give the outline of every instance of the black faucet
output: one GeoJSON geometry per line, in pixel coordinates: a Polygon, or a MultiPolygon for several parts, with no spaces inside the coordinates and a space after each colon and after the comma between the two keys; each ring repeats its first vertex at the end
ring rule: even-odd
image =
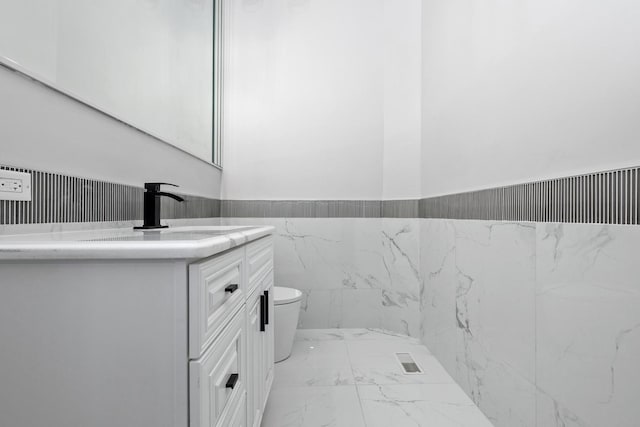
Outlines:
{"type": "Polygon", "coordinates": [[[145,230],[166,228],[169,226],[162,226],[160,223],[160,213],[161,209],[160,197],[162,196],[169,197],[179,202],[184,202],[183,198],[174,194],[160,191],[160,185],[170,185],[175,187],[179,187],[175,184],[165,183],[153,182],[151,183],[145,183],[144,204],[144,225],[139,227],[134,227],[134,229],[140,229],[145,230]]]}

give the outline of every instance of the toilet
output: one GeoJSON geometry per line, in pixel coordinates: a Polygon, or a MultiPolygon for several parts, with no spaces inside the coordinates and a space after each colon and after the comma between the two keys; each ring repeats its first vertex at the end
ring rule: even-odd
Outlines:
{"type": "Polygon", "coordinates": [[[275,337],[275,363],[286,360],[291,354],[293,343],[298,321],[302,295],[302,292],[296,289],[281,287],[274,287],[275,337]]]}

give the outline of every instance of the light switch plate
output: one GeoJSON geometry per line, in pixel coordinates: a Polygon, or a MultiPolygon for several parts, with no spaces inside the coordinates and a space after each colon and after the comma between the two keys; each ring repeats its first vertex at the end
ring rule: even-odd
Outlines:
{"type": "Polygon", "coordinates": [[[31,178],[31,174],[29,173],[18,172],[6,170],[0,170],[0,200],[7,200],[30,201],[32,200],[31,178]]]}

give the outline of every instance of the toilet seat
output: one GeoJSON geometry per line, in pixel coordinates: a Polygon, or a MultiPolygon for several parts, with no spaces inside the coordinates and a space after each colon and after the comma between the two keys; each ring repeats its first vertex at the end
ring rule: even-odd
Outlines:
{"type": "Polygon", "coordinates": [[[274,289],[274,305],[281,305],[294,303],[300,301],[302,297],[302,292],[296,289],[276,286],[274,289]]]}

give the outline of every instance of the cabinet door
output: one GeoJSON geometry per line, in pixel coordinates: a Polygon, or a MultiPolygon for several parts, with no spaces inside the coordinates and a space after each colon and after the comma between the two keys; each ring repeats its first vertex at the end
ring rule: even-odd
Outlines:
{"type": "Polygon", "coordinates": [[[267,316],[265,330],[263,334],[263,338],[262,345],[263,349],[262,370],[262,379],[261,384],[262,390],[262,408],[264,409],[274,378],[274,349],[275,351],[274,334],[275,327],[274,322],[275,317],[274,308],[274,285],[273,270],[264,278],[263,293],[267,305],[266,314],[267,316]]]}
{"type": "Polygon", "coordinates": [[[262,307],[259,289],[251,295],[248,301],[247,320],[248,375],[247,418],[247,426],[259,426],[261,419],[263,409],[262,404],[264,400],[263,393],[262,379],[263,359],[263,340],[264,332],[261,331],[262,307]]]}

